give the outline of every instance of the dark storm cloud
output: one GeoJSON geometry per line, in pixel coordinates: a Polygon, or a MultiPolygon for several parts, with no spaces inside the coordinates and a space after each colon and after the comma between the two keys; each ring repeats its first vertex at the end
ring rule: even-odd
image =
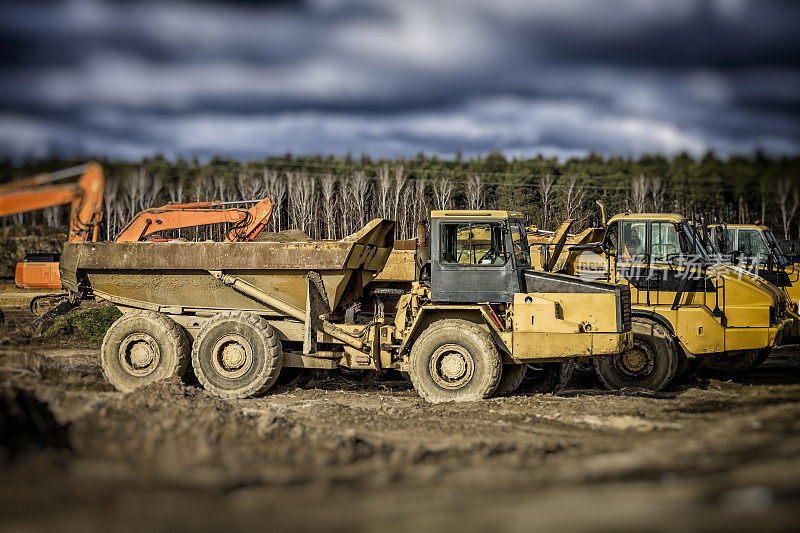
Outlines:
{"type": "Polygon", "coordinates": [[[368,152],[379,156],[412,155],[421,150],[448,155],[460,150],[468,154],[498,149],[512,155],[585,153],[590,150],[620,154],[690,151],[797,153],[800,143],[800,71],[797,60],[800,38],[793,26],[800,17],[799,3],[737,0],[652,2],[631,0],[493,1],[445,1],[369,2],[354,0],[321,0],[301,2],[106,2],[75,0],[67,2],[19,2],[6,5],[0,28],[0,155],[18,157],[58,155],[105,155],[133,157],[159,152],[175,155],[229,154],[248,158],[283,152],[320,153],[368,152]]]}

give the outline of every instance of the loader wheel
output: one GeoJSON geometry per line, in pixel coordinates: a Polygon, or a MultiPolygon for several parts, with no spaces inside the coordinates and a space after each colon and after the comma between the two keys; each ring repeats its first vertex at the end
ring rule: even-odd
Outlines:
{"type": "Polygon", "coordinates": [[[737,350],[717,353],[704,358],[702,364],[704,368],[714,373],[725,375],[736,374],[748,371],[756,366],[756,362],[760,356],[761,350],[737,350]]]}
{"type": "Polygon", "coordinates": [[[523,381],[526,371],[526,365],[520,364],[505,364],[502,368],[502,373],[499,384],[493,395],[497,397],[511,394],[517,390],[523,381]]]}
{"type": "Polygon", "coordinates": [[[502,371],[502,360],[492,339],[484,329],[469,321],[457,319],[446,319],[435,323],[422,332],[413,345],[410,356],[410,373],[412,384],[422,398],[431,403],[437,403],[449,401],[474,401],[489,397],[497,389],[502,371]]]}
{"type": "Polygon", "coordinates": [[[263,393],[275,383],[281,371],[283,359],[281,343],[274,329],[262,318],[250,313],[242,312],[225,312],[216,315],[207,322],[196,336],[192,351],[192,362],[195,373],[199,381],[207,391],[226,399],[243,398],[257,395],[263,393]]]}
{"type": "Polygon", "coordinates": [[[632,323],[634,338],[634,346],[625,352],[595,359],[594,364],[597,375],[607,388],[613,390],[628,388],[635,388],[656,391],[662,390],[672,382],[678,369],[679,357],[670,332],[664,326],[645,319],[633,317],[632,323]]]}
{"type": "Polygon", "coordinates": [[[180,376],[187,370],[189,358],[189,343],[185,333],[175,322],[162,314],[150,311],[134,311],[125,314],[116,320],[106,332],[101,349],[101,362],[103,371],[107,379],[120,391],[127,392],[173,376],[180,376]]]}
{"type": "Polygon", "coordinates": [[[526,373],[521,387],[521,391],[542,394],[554,394],[563,390],[567,383],[571,379],[574,369],[574,359],[569,359],[559,363],[555,362],[545,363],[530,363],[526,365],[526,373]]]}

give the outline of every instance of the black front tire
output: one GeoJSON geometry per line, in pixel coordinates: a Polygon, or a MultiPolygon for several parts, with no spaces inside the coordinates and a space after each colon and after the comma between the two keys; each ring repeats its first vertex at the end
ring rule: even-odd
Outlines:
{"type": "Polygon", "coordinates": [[[431,403],[437,403],[451,401],[475,401],[489,397],[497,389],[502,373],[502,359],[492,339],[486,330],[471,322],[459,319],[444,319],[436,322],[423,331],[413,344],[410,356],[410,375],[413,386],[421,397],[431,403]]]}
{"type": "Polygon", "coordinates": [[[671,334],[666,327],[646,319],[634,317],[632,323],[634,338],[634,347],[623,353],[594,359],[595,370],[602,383],[610,390],[619,390],[629,388],[659,391],[668,386],[674,380],[679,364],[678,352],[671,334]]]}

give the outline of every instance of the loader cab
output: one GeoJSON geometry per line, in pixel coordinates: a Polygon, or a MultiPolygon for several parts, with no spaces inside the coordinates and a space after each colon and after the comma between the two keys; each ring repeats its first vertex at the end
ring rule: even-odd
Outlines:
{"type": "Polygon", "coordinates": [[[523,271],[531,266],[530,253],[522,214],[503,211],[466,211],[449,210],[432,212],[430,229],[431,265],[431,299],[436,302],[463,303],[475,303],[479,302],[498,303],[512,302],[515,294],[523,288],[523,271]]]}
{"type": "Polygon", "coordinates": [[[731,225],[714,225],[709,228],[710,238],[718,249],[724,262],[747,268],[773,284],[780,287],[788,286],[797,281],[797,275],[791,261],[783,252],[780,245],[769,227],[753,224],[733,224],[731,225]]]}
{"type": "Polygon", "coordinates": [[[706,264],[710,261],[701,237],[691,225],[680,215],[668,214],[643,214],[638,214],[614,216],[608,223],[603,242],[603,247],[614,259],[616,280],[627,279],[638,289],[670,291],[676,291],[680,283],[685,267],[699,267],[706,264]]]}

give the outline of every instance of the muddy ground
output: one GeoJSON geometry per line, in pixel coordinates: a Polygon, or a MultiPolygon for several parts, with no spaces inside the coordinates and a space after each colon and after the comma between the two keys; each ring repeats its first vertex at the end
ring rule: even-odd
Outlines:
{"type": "MultiPolygon", "coordinates": [[[[280,389],[260,399],[221,401],[192,383],[176,379],[128,394],[116,392],[102,378],[97,347],[79,336],[41,341],[21,335],[5,337],[0,354],[0,528],[7,531],[78,530],[273,529],[467,531],[679,530],[797,530],[800,505],[800,348],[779,349],[760,369],[728,381],[697,376],[660,395],[614,394],[598,390],[591,374],[578,374],[560,396],[522,394],[470,404],[425,405],[402,378],[355,383],[336,376],[319,376],[301,389],[280,389]]],[[[24,323],[24,310],[6,311],[12,325],[24,323]]]]}

